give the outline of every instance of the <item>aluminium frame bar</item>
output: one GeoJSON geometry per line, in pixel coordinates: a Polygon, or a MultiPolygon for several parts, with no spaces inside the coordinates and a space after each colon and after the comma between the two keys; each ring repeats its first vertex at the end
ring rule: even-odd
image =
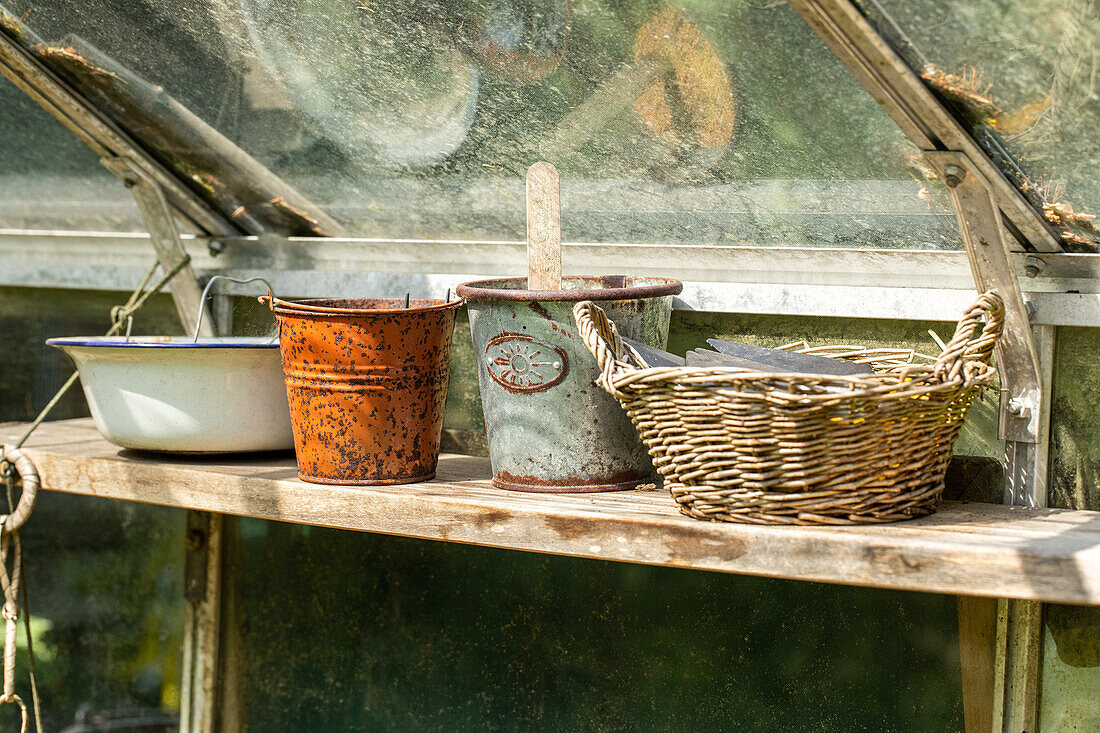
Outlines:
{"type": "Polygon", "coordinates": [[[1001,217],[988,181],[969,157],[956,151],[926,151],[924,157],[947,185],[955,205],[975,284],[979,292],[993,290],[999,294],[1005,305],[1005,327],[997,346],[997,362],[1002,382],[1002,393],[1008,396],[1002,401],[1008,409],[1002,410],[1001,432],[1006,440],[1036,443],[1040,432],[1040,406],[1043,390],[1038,354],[1031,334],[1029,314],[1010,260],[1010,254],[1001,217]]]}
{"type": "Polygon", "coordinates": [[[181,240],[165,195],[158,183],[130,160],[115,158],[104,158],[101,163],[121,179],[133,196],[149,231],[152,243],[163,271],[167,272],[182,263],[181,268],[168,284],[179,318],[186,334],[196,330],[201,336],[214,336],[215,332],[209,319],[199,323],[202,312],[201,302],[202,290],[181,240]]]}
{"type": "MultiPolygon", "coordinates": [[[[673,276],[686,283],[675,308],[751,314],[952,321],[974,300],[974,283],[965,251],[683,245],[564,242],[563,263],[567,275],[603,268],[614,262],[630,262],[635,275],[673,276]]],[[[522,241],[416,240],[377,238],[305,238],[273,236],[210,239],[182,233],[180,239],[199,278],[221,273],[241,278],[263,273],[287,297],[353,296],[365,291],[438,294],[467,280],[511,275],[527,266],[522,241]],[[220,255],[210,254],[211,241],[219,242],[220,255]]],[[[0,286],[128,291],[148,268],[150,234],[83,231],[45,231],[0,229],[0,286]]],[[[1100,256],[1071,253],[1044,254],[1041,269],[1030,266],[1035,256],[1013,251],[1010,258],[1035,326],[1100,326],[1100,256]]]]}

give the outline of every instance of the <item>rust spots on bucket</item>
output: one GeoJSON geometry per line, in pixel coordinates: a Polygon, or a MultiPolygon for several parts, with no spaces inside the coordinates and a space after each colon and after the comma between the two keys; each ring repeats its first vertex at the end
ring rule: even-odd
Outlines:
{"type": "Polygon", "coordinates": [[[552,319],[549,313],[541,303],[535,301],[528,304],[529,308],[537,314],[550,322],[552,319]]]}
{"type": "Polygon", "coordinates": [[[451,342],[456,312],[463,301],[413,300],[407,309],[403,299],[333,299],[290,302],[273,299],[269,302],[277,320],[300,479],[318,483],[365,485],[408,483],[434,477],[448,383],[451,342]]]}
{"type": "Polygon", "coordinates": [[[547,310],[540,302],[534,301],[528,303],[528,307],[538,315],[545,319],[552,330],[561,335],[571,339],[574,337],[574,333],[558,324],[547,310]]]}

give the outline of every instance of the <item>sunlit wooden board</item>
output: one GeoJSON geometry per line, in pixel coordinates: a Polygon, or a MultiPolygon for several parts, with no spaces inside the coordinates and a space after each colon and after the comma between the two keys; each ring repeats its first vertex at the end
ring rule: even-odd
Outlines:
{"type": "MultiPolygon", "coordinates": [[[[90,419],[45,424],[25,447],[40,469],[45,489],[310,525],[579,557],[744,574],[906,590],[1100,605],[1100,512],[1026,509],[975,503],[946,503],[936,515],[902,523],[851,527],[766,527],[697,521],[679,514],[670,497],[660,490],[572,495],[523,494],[494,489],[486,479],[491,471],[486,459],[454,455],[442,455],[436,480],[412,485],[380,487],[335,487],[297,481],[292,455],[183,458],[125,452],[101,439],[90,419]]],[[[21,433],[19,425],[0,428],[0,439],[9,444],[21,433]]]]}

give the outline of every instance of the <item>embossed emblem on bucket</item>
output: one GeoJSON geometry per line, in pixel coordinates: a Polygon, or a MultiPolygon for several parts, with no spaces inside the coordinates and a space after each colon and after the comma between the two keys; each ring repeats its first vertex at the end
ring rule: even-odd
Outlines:
{"type": "Polygon", "coordinates": [[[566,352],[560,348],[523,334],[504,332],[489,341],[485,351],[485,364],[491,378],[507,390],[516,393],[534,393],[544,391],[561,382],[568,372],[568,358],[566,352]]]}

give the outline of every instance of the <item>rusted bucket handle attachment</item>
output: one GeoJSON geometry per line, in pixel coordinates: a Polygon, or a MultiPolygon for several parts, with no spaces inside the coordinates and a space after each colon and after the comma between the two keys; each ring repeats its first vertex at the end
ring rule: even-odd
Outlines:
{"type": "Polygon", "coordinates": [[[19,530],[27,520],[33,511],[36,501],[37,492],[40,486],[40,479],[36,467],[30,459],[22,450],[4,445],[0,451],[0,478],[7,479],[13,470],[22,479],[23,487],[19,501],[12,514],[0,514],[0,533],[7,534],[19,530]]]}
{"type": "Polygon", "coordinates": [[[199,336],[200,328],[212,287],[216,281],[222,280],[240,284],[247,284],[255,282],[262,282],[268,287],[268,296],[274,296],[274,292],[270,283],[264,278],[259,276],[245,279],[241,279],[220,275],[215,275],[210,278],[205,287],[201,296],[200,303],[200,309],[197,321],[194,330],[192,342],[197,343],[199,336]]]}

